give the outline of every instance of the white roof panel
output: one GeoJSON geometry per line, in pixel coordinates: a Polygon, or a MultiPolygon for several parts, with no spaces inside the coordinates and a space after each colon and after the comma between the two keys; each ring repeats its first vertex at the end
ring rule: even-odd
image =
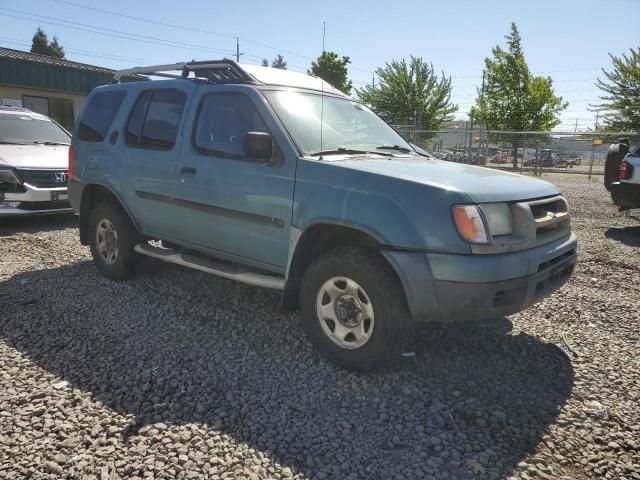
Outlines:
{"type": "Polygon", "coordinates": [[[316,90],[347,97],[346,95],[320,78],[311,76],[301,73],[268,67],[245,64],[241,64],[241,67],[257,80],[262,83],[270,85],[276,85],[316,90]]]}

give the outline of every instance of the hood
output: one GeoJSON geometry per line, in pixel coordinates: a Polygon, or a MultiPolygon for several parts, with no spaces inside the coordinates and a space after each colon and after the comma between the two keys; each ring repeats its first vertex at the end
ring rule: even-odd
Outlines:
{"type": "Polygon", "coordinates": [[[7,166],[13,167],[17,169],[68,169],[68,146],[30,145],[8,145],[0,144],[0,167],[7,166]]]}
{"type": "Polygon", "coordinates": [[[383,158],[379,157],[349,158],[331,157],[331,163],[338,167],[347,168],[396,178],[465,194],[475,203],[522,200],[554,195],[559,193],[555,186],[545,181],[495,169],[420,157],[403,157],[383,158]]]}

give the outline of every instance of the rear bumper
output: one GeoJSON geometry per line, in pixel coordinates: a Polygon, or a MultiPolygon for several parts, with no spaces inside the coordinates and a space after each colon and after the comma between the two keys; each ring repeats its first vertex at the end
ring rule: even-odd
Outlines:
{"type": "Polygon", "coordinates": [[[611,198],[616,205],[627,208],[640,208],[640,184],[634,183],[614,182],[611,187],[611,198]]]}
{"type": "Polygon", "coordinates": [[[573,272],[577,257],[577,243],[575,234],[536,248],[507,254],[493,255],[466,255],[428,254],[387,251],[383,252],[398,274],[403,285],[411,314],[418,321],[436,321],[447,322],[479,320],[508,315],[521,311],[560,288],[567,282],[573,272]]]}

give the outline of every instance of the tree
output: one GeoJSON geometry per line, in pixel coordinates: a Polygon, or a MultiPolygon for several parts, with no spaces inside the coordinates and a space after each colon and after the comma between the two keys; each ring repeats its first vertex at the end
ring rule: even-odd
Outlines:
{"type": "Polygon", "coordinates": [[[597,79],[596,86],[603,91],[606,95],[599,97],[604,102],[596,106],[608,111],[603,115],[605,129],[616,131],[640,131],[640,46],[636,49],[630,48],[630,55],[624,54],[620,57],[609,54],[614,68],[610,72],[602,69],[607,81],[597,79]]]}
{"type": "Polygon", "coordinates": [[[64,48],[60,45],[56,36],[54,36],[53,40],[49,45],[50,52],[50,56],[53,56],[59,58],[63,58],[65,57],[65,53],[64,48]]]}
{"type": "MultiPolygon", "coordinates": [[[[484,94],[479,90],[475,108],[471,111],[491,130],[549,131],[560,123],[559,115],[569,105],[561,97],[554,95],[551,77],[533,76],[530,72],[523,53],[521,38],[515,23],[511,23],[511,34],[505,37],[507,41],[507,50],[503,50],[499,45],[492,49],[493,58],[485,58],[486,80],[484,94]]],[[[512,144],[514,169],[517,165],[517,149],[531,139],[521,134],[492,135],[493,140],[503,140],[512,144]]]]}
{"type": "Polygon", "coordinates": [[[263,58],[262,61],[262,66],[267,67],[269,66],[269,63],[267,59],[265,58],[263,58]]]}
{"type": "Polygon", "coordinates": [[[38,28],[32,39],[31,53],[35,53],[60,58],[64,58],[65,56],[64,48],[59,44],[58,39],[54,36],[53,42],[49,42],[47,35],[41,28],[38,28]]]}
{"type": "Polygon", "coordinates": [[[278,55],[272,62],[271,67],[274,68],[286,70],[287,68],[287,63],[282,56],[282,55],[278,54],[278,55]]]}
{"type": "Polygon", "coordinates": [[[434,70],[433,65],[420,58],[411,56],[408,63],[403,59],[399,61],[394,60],[375,71],[379,79],[378,86],[368,85],[361,89],[356,89],[357,96],[387,121],[393,124],[406,124],[415,125],[419,129],[436,130],[453,119],[452,114],[457,110],[457,106],[451,103],[451,79],[446,77],[443,72],[439,78],[434,70]]]}
{"type": "Polygon", "coordinates": [[[311,67],[308,71],[308,74],[321,78],[348,96],[352,89],[352,82],[347,77],[348,73],[347,66],[350,62],[350,58],[346,56],[339,58],[335,52],[328,52],[324,51],[317,59],[312,62],[311,67]]]}
{"type": "Polygon", "coordinates": [[[32,39],[31,53],[36,53],[46,55],[48,55],[48,47],[49,43],[48,38],[45,32],[40,28],[38,28],[32,39]]]}

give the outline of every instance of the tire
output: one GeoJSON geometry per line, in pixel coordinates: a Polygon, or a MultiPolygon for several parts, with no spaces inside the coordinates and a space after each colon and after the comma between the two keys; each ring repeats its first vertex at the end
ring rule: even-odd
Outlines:
{"type": "Polygon", "coordinates": [[[393,365],[405,349],[410,349],[415,325],[409,314],[403,289],[393,270],[377,251],[359,247],[341,247],[324,253],[307,269],[301,284],[300,298],[303,326],[311,342],[326,359],[348,370],[359,371],[370,371],[386,365],[393,365]],[[319,314],[323,308],[328,312],[326,316],[319,314]],[[330,296],[327,291],[331,291],[335,294],[330,296]],[[345,322],[339,319],[342,314],[345,322]]]}
{"type": "Polygon", "coordinates": [[[618,181],[619,177],[619,169],[621,161],[629,151],[627,144],[621,143],[619,144],[615,144],[611,146],[606,156],[604,178],[604,185],[607,191],[611,191],[611,187],[612,183],[618,181]]]}
{"type": "Polygon", "coordinates": [[[126,214],[119,205],[109,202],[99,204],[90,211],[88,226],[88,235],[90,248],[94,263],[103,275],[114,280],[123,280],[134,276],[136,255],[134,251],[134,246],[142,240],[139,234],[126,214]],[[115,231],[115,237],[110,234],[110,230],[115,231]],[[106,248],[104,241],[108,244],[106,248]]]}

